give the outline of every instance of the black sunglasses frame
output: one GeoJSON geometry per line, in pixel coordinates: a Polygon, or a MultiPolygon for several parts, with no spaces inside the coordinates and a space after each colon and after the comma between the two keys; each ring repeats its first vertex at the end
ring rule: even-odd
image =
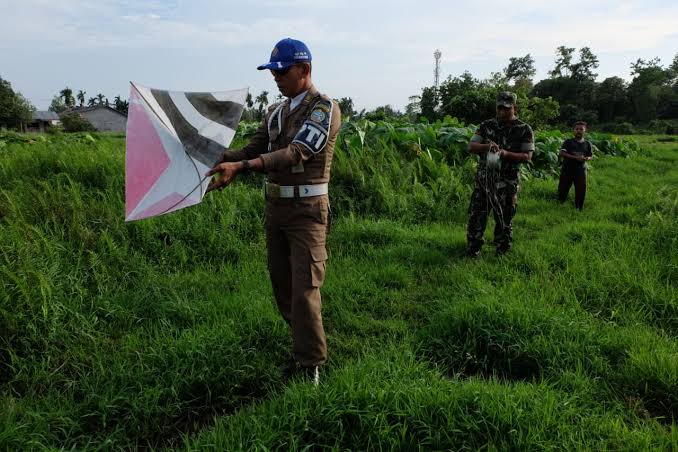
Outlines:
{"type": "Polygon", "coordinates": [[[287,67],[282,69],[271,69],[271,73],[272,71],[275,75],[279,75],[282,76],[287,74],[291,69],[294,65],[291,65],[287,67]]]}

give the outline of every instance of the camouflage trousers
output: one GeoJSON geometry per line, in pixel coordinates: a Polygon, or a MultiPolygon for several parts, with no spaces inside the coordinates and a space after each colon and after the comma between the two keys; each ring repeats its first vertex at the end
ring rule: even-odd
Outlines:
{"type": "Polygon", "coordinates": [[[493,214],[495,222],[494,235],[494,243],[498,250],[507,251],[511,246],[513,237],[512,222],[516,209],[519,186],[518,180],[499,178],[489,181],[483,173],[479,173],[476,178],[475,186],[471,198],[469,209],[469,219],[467,227],[467,241],[469,250],[480,250],[485,242],[484,235],[490,210],[493,214]]]}

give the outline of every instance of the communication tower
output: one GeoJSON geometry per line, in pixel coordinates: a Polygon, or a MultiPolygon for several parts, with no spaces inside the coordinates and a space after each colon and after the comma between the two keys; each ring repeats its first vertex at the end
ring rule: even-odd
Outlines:
{"type": "Polygon", "coordinates": [[[436,89],[437,89],[439,85],[440,73],[440,59],[442,54],[440,50],[436,49],[433,54],[435,59],[434,80],[434,85],[436,89]]]}

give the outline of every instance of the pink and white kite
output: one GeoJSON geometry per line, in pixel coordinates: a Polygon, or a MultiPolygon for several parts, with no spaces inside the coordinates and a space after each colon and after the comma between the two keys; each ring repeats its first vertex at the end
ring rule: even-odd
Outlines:
{"type": "Polygon", "coordinates": [[[177,92],[151,89],[132,83],[126,134],[126,180],[125,184],[126,206],[125,221],[132,221],[160,215],[200,203],[211,178],[203,176],[220,158],[233,139],[244,108],[247,89],[219,92],[177,92]]]}

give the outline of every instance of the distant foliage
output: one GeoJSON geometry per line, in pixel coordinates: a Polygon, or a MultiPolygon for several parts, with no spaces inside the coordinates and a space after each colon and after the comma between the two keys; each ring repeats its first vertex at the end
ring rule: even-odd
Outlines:
{"type": "Polygon", "coordinates": [[[519,97],[521,116],[532,121],[535,127],[547,125],[568,128],[576,121],[582,120],[594,125],[618,122],[640,125],[639,130],[654,130],[646,126],[652,121],[678,119],[678,53],[670,65],[663,65],[659,58],[647,60],[639,59],[631,65],[631,80],[629,84],[620,76],[608,77],[601,82],[597,82],[599,59],[588,46],[577,49],[559,45],[556,51],[555,66],[549,73],[549,77],[538,81],[531,80],[535,73],[533,59],[530,54],[520,57],[511,57],[502,72],[493,73],[488,79],[480,80],[467,71],[458,76],[450,76],[437,87],[424,87],[418,97],[417,110],[421,116],[433,121],[448,115],[459,118],[466,122],[478,122],[494,114],[496,93],[505,90],[514,91],[519,97]]]}
{"type": "Polygon", "coordinates": [[[68,113],[61,114],[60,117],[65,132],[91,132],[96,131],[95,127],[86,119],[76,112],[66,112],[68,113]]]}
{"type": "Polygon", "coordinates": [[[637,132],[633,124],[626,122],[617,122],[619,123],[614,123],[601,125],[600,130],[604,131],[602,132],[621,134],[633,134],[637,132]]]}
{"type": "MultiPolygon", "coordinates": [[[[3,150],[14,144],[23,145],[50,145],[54,146],[95,145],[98,141],[100,134],[83,132],[64,134],[58,131],[50,134],[40,134],[30,133],[26,134],[9,131],[4,132],[0,132],[0,155],[3,150]]],[[[106,134],[112,136],[116,134],[106,134]]]]}
{"type": "Polygon", "coordinates": [[[651,133],[660,134],[674,135],[678,134],[678,120],[653,120],[648,124],[648,129],[651,133]]]}
{"type": "Polygon", "coordinates": [[[24,98],[22,94],[13,90],[10,82],[0,77],[0,126],[18,129],[19,130],[31,120],[33,112],[35,109],[29,101],[24,98]]]}

